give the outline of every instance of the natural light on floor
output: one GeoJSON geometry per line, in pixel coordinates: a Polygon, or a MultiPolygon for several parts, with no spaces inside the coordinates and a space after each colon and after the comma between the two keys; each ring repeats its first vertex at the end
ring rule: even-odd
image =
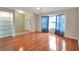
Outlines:
{"type": "Polygon", "coordinates": [[[19,51],[23,51],[23,47],[21,47],[20,46],[19,51]]]}
{"type": "Polygon", "coordinates": [[[49,36],[49,46],[50,50],[56,50],[56,37],[54,36],[49,36]]]}
{"type": "Polygon", "coordinates": [[[65,45],[66,47],[65,42],[63,39],[62,46],[62,51],[65,51],[65,45]]]}

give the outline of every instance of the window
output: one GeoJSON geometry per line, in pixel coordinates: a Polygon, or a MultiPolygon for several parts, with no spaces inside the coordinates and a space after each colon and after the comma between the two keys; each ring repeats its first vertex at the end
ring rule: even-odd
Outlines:
{"type": "Polygon", "coordinates": [[[13,32],[12,33],[13,25],[13,13],[2,11],[0,11],[0,38],[7,37],[8,36],[12,36],[13,32]]]}
{"type": "Polygon", "coordinates": [[[55,33],[56,33],[60,35],[64,35],[65,27],[65,15],[63,14],[59,14],[61,15],[57,15],[56,18],[57,18],[56,21],[56,29],[55,33]]]}
{"type": "Polygon", "coordinates": [[[56,21],[56,16],[50,16],[49,19],[49,30],[54,29],[55,29],[56,21]]]}

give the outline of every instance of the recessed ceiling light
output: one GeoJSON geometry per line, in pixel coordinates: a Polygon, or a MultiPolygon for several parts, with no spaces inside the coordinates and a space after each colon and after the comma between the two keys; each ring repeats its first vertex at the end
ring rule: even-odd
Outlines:
{"type": "Polygon", "coordinates": [[[40,10],[40,7],[35,8],[38,10],[40,10]]]}
{"type": "Polygon", "coordinates": [[[18,10],[17,11],[17,12],[22,13],[24,13],[24,11],[18,10]]]}

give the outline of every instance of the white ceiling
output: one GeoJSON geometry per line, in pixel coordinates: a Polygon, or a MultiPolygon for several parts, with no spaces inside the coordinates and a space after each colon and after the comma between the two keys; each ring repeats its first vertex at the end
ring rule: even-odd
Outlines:
{"type": "Polygon", "coordinates": [[[41,7],[41,9],[40,10],[36,10],[36,7],[11,7],[12,9],[16,9],[21,10],[27,12],[31,12],[36,14],[40,14],[49,12],[53,11],[52,12],[63,10],[71,9],[73,7],[41,7]]]}

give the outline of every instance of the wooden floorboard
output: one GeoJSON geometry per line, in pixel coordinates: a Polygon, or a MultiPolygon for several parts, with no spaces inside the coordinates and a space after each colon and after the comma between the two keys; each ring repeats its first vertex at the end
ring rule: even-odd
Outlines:
{"type": "Polygon", "coordinates": [[[33,32],[35,33],[30,33],[22,35],[21,35],[14,37],[9,37],[0,39],[0,51],[78,51],[79,50],[78,47],[78,41],[74,39],[66,38],[55,34],[49,33],[33,32]]]}

